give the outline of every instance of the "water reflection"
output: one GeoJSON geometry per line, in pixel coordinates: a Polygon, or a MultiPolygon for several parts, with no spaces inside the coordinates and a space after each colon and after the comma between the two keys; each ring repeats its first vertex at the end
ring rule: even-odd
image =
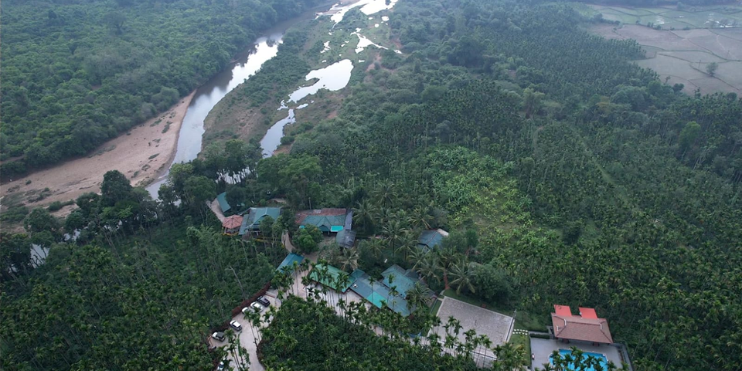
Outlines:
{"type": "MultiPolygon", "coordinates": [[[[276,31],[256,39],[254,48],[243,55],[239,56],[239,62],[234,65],[232,69],[228,69],[216,75],[204,85],[198,89],[188,108],[179,133],[178,144],[173,163],[183,163],[195,159],[201,151],[204,128],[204,121],[211,109],[225,96],[236,87],[258,71],[263,64],[277,54],[279,44],[282,40],[283,32],[276,31]]],[[[161,178],[149,185],[147,189],[153,198],[157,198],[158,191],[161,184],[165,183],[168,174],[166,172],[161,178]]]]}
{"type": "Polygon", "coordinates": [[[353,66],[352,62],[347,58],[336,63],[321,69],[311,71],[306,77],[306,80],[318,79],[317,82],[310,86],[299,88],[289,96],[289,100],[297,103],[302,99],[309,95],[315,94],[321,89],[327,89],[331,91],[336,91],[342,89],[349,83],[353,66]]]}

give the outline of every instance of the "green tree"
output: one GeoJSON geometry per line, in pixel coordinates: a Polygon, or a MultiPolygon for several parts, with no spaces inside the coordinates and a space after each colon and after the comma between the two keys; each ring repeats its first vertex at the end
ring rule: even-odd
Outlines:
{"type": "Polygon", "coordinates": [[[712,62],[706,65],[706,70],[709,75],[713,77],[718,68],[718,63],[716,62],[712,62]]]}
{"type": "Polygon", "coordinates": [[[33,210],[27,217],[24,222],[25,229],[32,233],[49,232],[55,235],[57,235],[61,226],[59,221],[45,209],[41,208],[38,208],[33,210]]]}
{"type": "Polygon", "coordinates": [[[476,294],[483,299],[490,302],[494,301],[501,302],[508,300],[513,291],[511,280],[505,271],[496,268],[488,264],[475,264],[472,270],[472,283],[476,290],[476,294]]]}
{"type": "Polygon", "coordinates": [[[103,207],[114,206],[117,202],[129,200],[132,198],[132,189],[133,189],[125,175],[116,170],[112,170],[105,173],[103,181],[101,184],[101,197],[100,202],[103,207]]]}
{"type": "Polygon", "coordinates": [[[303,253],[311,253],[317,250],[318,243],[322,241],[322,232],[315,226],[310,225],[303,228],[299,229],[295,236],[292,240],[293,244],[303,253]]]}
{"type": "Polygon", "coordinates": [[[679,141],[680,147],[683,152],[687,151],[696,141],[698,137],[701,132],[701,127],[696,121],[692,121],[687,123],[680,133],[679,137],[679,141]]]}

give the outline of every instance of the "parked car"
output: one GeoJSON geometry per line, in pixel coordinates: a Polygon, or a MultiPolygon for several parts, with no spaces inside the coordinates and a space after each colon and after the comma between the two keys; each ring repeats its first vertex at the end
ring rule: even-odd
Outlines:
{"type": "Polygon", "coordinates": [[[270,302],[263,296],[261,296],[256,299],[257,302],[266,307],[270,306],[270,302]]]}
{"type": "Polygon", "coordinates": [[[242,311],[243,315],[245,315],[250,311],[257,313],[261,312],[262,311],[264,307],[257,302],[254,302],[250,304],[250,306],[243,308],[242,311]]]}
{"type": "Polygon", "coordinates": [[[226,363],[223,359],[219,364],[217,368],[217,371],[224,371],[226,367],[226,363]]]}
{"type": "Polygon", "coordinates": [[[236,331],[238,332],[242,330],[242,327],[240,323],[234,320],[230,322],[230,327],[236,331]]]}
{"type": "Polygon", "coordinates": [[[212,338],[218,341],[224,341],[225,339],[225,334],[222,332],[215,332],[212,334],[212,338]]]}

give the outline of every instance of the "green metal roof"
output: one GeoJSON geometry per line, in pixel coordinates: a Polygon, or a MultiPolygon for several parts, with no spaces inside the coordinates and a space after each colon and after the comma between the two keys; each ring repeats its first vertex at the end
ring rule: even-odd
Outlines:
{"type": "Polygon", "coordinates": [[[324,232],[338,232],[343,230],[345,222],[345,215],[330,216],[320,215],[309,215],[303,220],[302,226],[310,225],[314,225],[324,232]]]}
{"type": "Polygon", "coordinates": [[[415,277],[397,265],[393,265],[383,272],[382,275],[384,277],[383,282],[388,288],[395,287],[400,296],[406,297],[407,293],[419,280],[419,278],[415,277]],[[390,275],[394,276],[390,283],[390,275]]]}
{"type": "Polygon", "coordinates": [[[426,247],[429,249],[433,249],[434,248],[442,243],[443,237],[437,230],[426,230],[421,233],[418,243],[418,245],[426,247]]]}
{"type": "Polygon", "coordinates": [[[223,192],[217,196],[217,200],[219,204],[221,211],[224,213],[228,212],[231,208],[229,204],[226,199],[226,192],[223,192]]]}
{"type": "Polygon", "coordinates": [[[303,262],[304,258],[303,256],[293,253],[290,253],[280,264],[277,268],[278,271],[281,271],[283,267],[288,267],[291,269],[293,269],[294,262],[298,262],[296,263],[300,264],[303,262]]]}
{"type": "Polygon", "coordinates": [[[263,218],[270,216],[274,221],[278,219],[280,215],[281,209],[279,208],[266,207],[264,208],[250,208],[247,217],[247,228],[252,230],[260,228],[258,227],[263,218]]]}
{"type": "Polygon", "coordinates": [[[317,264],[314,269],[310,272],[309,277],[312,280],[320,283],[325,286],[327,286],[337,291],[344,292],[352,285],[355,280],[353,276],[350,276],[345,272],[335,267],[324,264],[317,264]],[[347,276],[349,279],[347,285],[339,286],[337,281],[340,276],[347,276]],[[319,277],[321,276],[320,272],[326,269],[327,275],[324,277],[319,277]]]}

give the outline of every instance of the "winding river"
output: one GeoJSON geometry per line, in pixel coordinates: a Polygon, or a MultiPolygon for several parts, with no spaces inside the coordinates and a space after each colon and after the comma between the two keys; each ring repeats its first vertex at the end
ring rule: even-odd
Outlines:
{"type": "MultiPolygon", "coordinates": [[[[391,0],[388,5],[385,0],[361,0],[348,4],[338,4],[315,8],[296,18],[280,23],[255,40],[253,47],[238,57],[236,62],[231,69],[227,69],[211,78],[206,84],[198,88],[188,108],[179,132],[177,149],[172,163],[184,163],[194,160],[201,151],[204,128],[204,120],[216,104],[241,83],[245,82],[261,68],[263,64],[275,56],[285,31],[300,21],[322,15],[329,15],[335,23],[340,22],[345,14],[352,8],[361,7],[361,11],[366,14],[372,14],[393,7],[397,0],[391,0]]],[[[332,91],[341,89],[348,84],[353,66],[352,62],[346,59],[322,69],[313,71],[307,77],[307,81],[316,77],[319,81],[313,85],[300,88],[289,97],[288,102],[297,104],[301,99],[314,94],[320,89],[324,88],[332,91]]],[[[306,103],[296,107],[288,107],[282,104],[280,109],[289,108],[288,116],[273,125],[261,142],[264,157],[269,157],[280,144],[284,126],[294,122],[294,110],[306,107],[306,103]]],[[[156,199],[160,186],[167,181],[169,172],[165,172],[145,189],[156,199]]],[[[367,40],[365,45],[359,45],[359,49],[374,44],[367,40]]],[[[357,35],[363,44],[364,37],[357,35]]]]}
{"type": "MultiPolygon", "coordinates": [[[[237,57],[238,62],[230,69],[226,69],[213,77],[205,84],[198,88],[188,108],[179,132],[177,149],[172,163],[182,163],[194,160],[200,152],[202,147],[202,139],[204,132],[204,120],[215,105],[231,91],[257,72],[264,63],[276,55],[284,33],[289,28],[299,21],[314,16],[314,10],[294,19],[279,24],[256,39],[252,48],[237,57]]],[[[159,187],[166,182],[169,172],[165,172],[157,180],[146,187],[153,198],[157,198],[159,187]]]]}

